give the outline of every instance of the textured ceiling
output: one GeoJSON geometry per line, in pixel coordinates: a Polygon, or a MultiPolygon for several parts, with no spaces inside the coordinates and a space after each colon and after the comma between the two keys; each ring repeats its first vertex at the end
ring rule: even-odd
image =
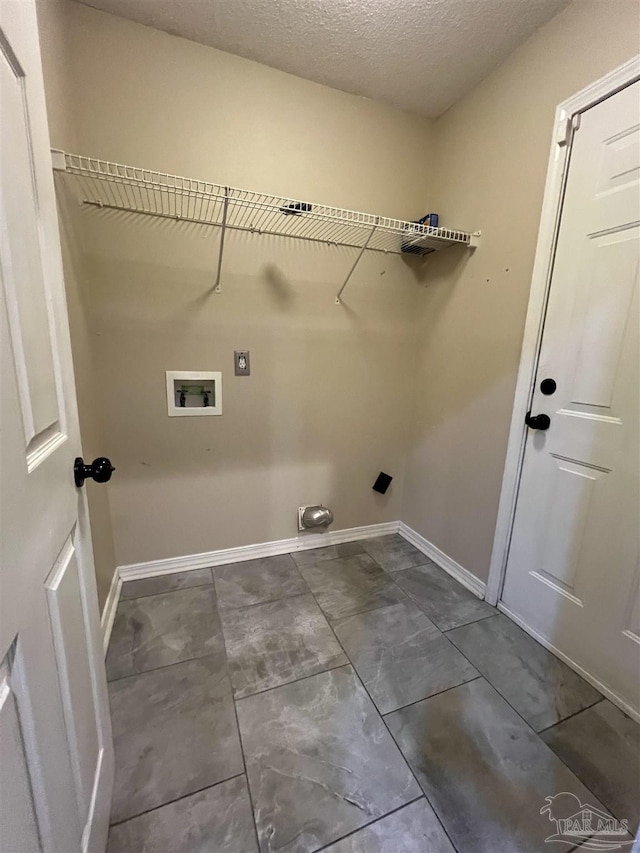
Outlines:
{"type": "Polygon", "coordinates": [[[567,4],[569,0],[81,0],[89,5],[344,91],[380,100],[435,118],[467,92],[519,44],[567,4]]]}

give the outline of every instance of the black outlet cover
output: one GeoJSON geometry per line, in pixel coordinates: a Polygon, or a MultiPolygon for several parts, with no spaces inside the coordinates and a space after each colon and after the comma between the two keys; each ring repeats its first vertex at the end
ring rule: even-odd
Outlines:
{"type": "Polygon", "coordinates": [[[379,493],[384,494],[386,493],[391,482],[393,478],[389,475],[383,472],[380,472],[373,486],[373,490],[379,493]]]}

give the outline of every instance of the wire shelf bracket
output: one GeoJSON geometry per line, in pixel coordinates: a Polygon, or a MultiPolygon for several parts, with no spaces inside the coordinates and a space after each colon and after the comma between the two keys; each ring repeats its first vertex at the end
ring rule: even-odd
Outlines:
{"type": "Polygon", "coordinates": [[[225,186],[225,196],[224,200],[221,227],[221,231],[217,269],[216,278],[214,285],[214,290],[217,294],[221,292],[221,276],[224,245],[227,223],[229,196],[229,188],[225,186]]]}
{"type": "Polygon", "coordinates": [[[373,226],[365,242],[362,246],[358,254],[339,291],[336,296],[335,302],[339,305],[341,302],[342,293],[343,293],[351,277],[374,235],[378,225],[379,217],[375,217],[378,221],[373,226]]]}
{"type": "Polygon", "coordinates": [[[437,227],[292,199],[154,171],[52,149],[52,162],[56,178],[68,183],[74,196],[82,205],[217,227],[221,229],[215,278],[212,289],[219,294],[220,290],[226,233],[232,230],[297,239],[330,245],[357,248],[359,252],[335,299],[340,305],[342,295],[365,251],[423,256],[437,250],[456,245],[476,248],[481,234],[437,227]]]}

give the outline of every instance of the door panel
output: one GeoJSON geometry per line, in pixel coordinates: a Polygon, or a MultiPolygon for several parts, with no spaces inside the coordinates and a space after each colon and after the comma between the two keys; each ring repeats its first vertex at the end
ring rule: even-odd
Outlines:
{"type": "Polygon", "coordinates": [[[578,328],[577,354],[571,384],[571,402],[577,406],[611,408],[627,322],[634,321],[630,314],[636,283],[638,229],[631,228],[617,234],[593,238],[587,281],[583,282],[584,294],[577,302],[575,314],[578,328]],[[580,323],[580,317],[589,317],[589,323],[580,323]]]}
{"type": "Polygon", "coordinates": [[[3,116],[3,147],[4,151],[2,199],[5,222],[2,245],[5,265],[12,271],[5,279],[6,295],[22,418],[28,452],[42,458],[42,443],[51,444],[52,437],[61,434],[59,410],[44,281],[40,251],[33,249],[39,246],[37,203],[24,72],[15,53],[6,39],[0,39],[0,99],[3,116]],[[14,283],[29,281],[30,287],[14,287],[14,283]],[[20,228],[7,227],[14,222],[22,223],[20,228]]]}
{"type": "Polygon", "coordinates": [[[559,590],[571,594],[575,602],[581,603],[579,569],[581,562],[581,554],[594,490],[603,473],[569,460],[551,456],[551,464],[554,468],[549,477],[549,499],[546,505],[547,517],[543,526],[546,531],[542,544],[542,552],[539,572],[558,584],[559,590]],[[562,514],[552,509],[555,501],[565,509],[562,514]]]}
{"type": "Polygon", "coordinates": [[[0,665],[0,766],[2,770],[2,797],[0,797],[0,821],[3,849],[23,853],[35,853],[41,849],[29,776],[16,699],[11,687],[10,676],[10,662],[12,650],[0,665]]]}
{"type": "Polygon", "coordinates": [[[638,568],[640,500],[639,419],[640,400],[639,351],[640,162],[640,83],[635,83],[583,113],[573,140],[532,407],[533,414],[548,413],[552,423],[546,432],[530,430],[527,439],[502,600],[522,621],[613,692],[627,708],[640,712],[640,645],[637,632],[638,568]],[[541,394],[540,381],[552,377],[558,385],[552,397],[541,394]]]}
{"type": "Polygon", "coordinates": [[[73,542],[70,538],[65,544],[46,584],[48,602],[62,702],[78,806],[82,824],[86,823],[99,755],[99,743],[91,676],[86,651],[88,640],[84,623],[77,558],[73,542]],[[79,628],[83,628],[83,636],[76,633],[79,628]]]}

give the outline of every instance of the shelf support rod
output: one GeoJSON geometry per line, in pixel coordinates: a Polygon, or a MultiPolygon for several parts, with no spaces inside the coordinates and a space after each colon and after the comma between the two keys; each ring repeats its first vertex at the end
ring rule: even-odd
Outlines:
{"type": "Polygon", "coordinates": [[[346,287],[361,258],[368,246],[377,228],[379,221],[379,217],[376,217],[376,221],[359,252],[337,295],[335,300],[336,304],[340,304],[342,294],[346,287]]]}
{"type": "Polygon", "coordinates": [[[221,285],[220,283],[224,246],[227,222],[227,217],[229,197],[229,188],[225,186],[225,196],[223,204],[223,214],[221,226],[221,233],[216,278],[214,286],[215,293],[221,293],[221,285]]]}

